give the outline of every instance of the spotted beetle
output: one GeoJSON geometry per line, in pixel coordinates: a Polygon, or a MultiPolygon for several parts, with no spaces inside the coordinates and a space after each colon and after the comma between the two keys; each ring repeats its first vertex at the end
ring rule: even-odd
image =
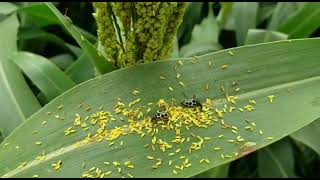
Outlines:
{"type": "Polygon", "coordinates": [[[157,112],[152,118],[152,120],[159,119],[163,120],[164,119],[168,119],[169,117],[169,113],[166,111],[157,111],[157,112]]]}
{"type": "Polygon", "coordinates": [[[202,105],[200,101],[196,99],[195,95],[192,99],[184,99],[182,103],[181,104],[185,107],[200,107],[202,111],[202,105]]]}

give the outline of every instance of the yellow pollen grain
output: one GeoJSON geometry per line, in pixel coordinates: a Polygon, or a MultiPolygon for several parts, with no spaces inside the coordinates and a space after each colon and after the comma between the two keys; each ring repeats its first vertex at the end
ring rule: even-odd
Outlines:
{"type": "Polygon", "coordinates": [[[205,87],[205,89],[207,92],[209,88],[209,84],[207,83],[205,87]]]}
{"type": "Polygon", "coordinates": [[[160,76],[160,79],[164,80],[165,78],[166,77],[160,76]]]}
{"type": "Polygon", "coordinates": [[[274,102],[273,101],[273,98],[276,96],[272,95],[269,95],[268,98],[270,103],[274,102]]]}
{"type": "Polygon", "coordinates": [[[41,145],[43,143],[41,142],[35,142],[36,145],[41,145]]]}
{"type": "Polygon", "coordinates": [[[52,168],[55,170],[57,170],[61,168],[62,162],[60,159],[57,163],[55,163],[51,164],[52,168]]]}
{"type": "Polygon", "coordinates": [[[168,87],[168,88],[170,91],[174,91],[174,89],[172,87],[168,87]]]}
{"type": "Polygon", "coordinates": [[[168,163],[170,167],[172,164],[172,160],[169,160],[169,163],[168,163]]]}
{"type": "Polygon", "coordinates": [[[180,74],[177,74],[176,78],[179,79],[180,78],[180,74]]]}
{"type": "Polygon", "coordinates": [[[259,134],[262,135],[263,135],[263,131],[261,130],[259,130],[259,134]]]}
{"type": "Polygon", "coordinates": [[[232,51],[228,51],[228,52],[232,57],[234,54],[232,51]]]}
{"type": "Polygon", "coordinates": [[[135,90],[131,93],[134,95],[138,95],[140,92],[136,90],[135,90]]]}
{"type": "Polygon", "coordinates": [[[222,92],[225,92],[225,90],[223,85],[220,86],[222,92]]]}
{"type": "Polygon", "coordinates": [[[223,161],[224,159],[224,155],[222,153],[220,156],[223,161]]]}
{"type": "Polygon", "coordinates": [[[183,82],[180,81],[179,84],[184,87],[185,86],[183,82]]]}
{"type": "Polygon", "coordinates": [[[35,178],[39,178],[39,175],[34,175],[31,177],[35,178]]]}
{"type": "Polygon", "coordinates": [[[222,68],[223,70],[228,68],[228,66],[229,65],[225,64],[221,66],[221,70],[222,68]]]}
{"type": "Polygon", "coordinates": [[[275,138],[271,137],[266,138],[269,140],[273,140],[275,138]]]}
{"type": "Polygon", "coordinates": [[[177,175],[177,171],[175,170],[173,170],[173,172],[176,176],[177,175]]]}
{"type": "Polygon", "coordinates": [[[151,156],[147,156],[147,159],[152,160],[155,158],[151,156]]]}

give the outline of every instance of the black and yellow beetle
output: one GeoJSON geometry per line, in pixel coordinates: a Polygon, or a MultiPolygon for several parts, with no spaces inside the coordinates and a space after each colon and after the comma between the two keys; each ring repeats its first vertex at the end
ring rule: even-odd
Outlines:
{"type": "Polygon", "coordinates": [[[189,99],[187,99],[187,98],[182,101],[181,104],[182,105],[185,107],[200,107],[202,111],[202,105],[200,101],[194,96],[193,98],[189,99]]]}

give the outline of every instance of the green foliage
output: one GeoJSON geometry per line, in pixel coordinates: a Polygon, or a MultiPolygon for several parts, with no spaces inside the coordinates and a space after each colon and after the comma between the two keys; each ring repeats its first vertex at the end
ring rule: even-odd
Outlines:
{"type": "MultiPolygon", "coordinates": [[[[56,3],[28,2],[18,3],[0,2],[0,177],[89,177],[84,172],[94,166],[100,169],[90,172],[93,176],[100,171],[106,177],[195,177],[320,177],[319,108],[319,36],[320,2],[205,2],[175,3],[171,2],[137,3],[110,2],[108,7],[111,14],[96,10],[89,2],[74,3],[60,2],[56,3]],[[130,121],[132,126],[139,125],[136,114],[115,113],[115,106],[121,97],[128,110],[152,103],[150,112],[142,107],[143,117],[147,119],[156,111],[156,102],[161,98],[169,103],[173,97],[177,104],[167,111],[174,115],[173,110],[185,97],[194,95],[206,106],[206,98],[213,99],[213,109],[204,109],[202,113],[210,113],[218,119],[206,128],[190,126],[188,132],[183,124],[179,125],[185,142],[178,145],[171,141],[178,131],[176,124],[172,124],[176,129],[166,130],[158,128],[156,135],[155,151],[142,147],[148,144],[152,145],[152,136],[146,131],[143,139],[135,131],[111,141],[104,139],[99,142],[93,138],[89,144],[76,144],[91,134],[91,138],[100,133],[124,127],[130,121]],[[116,120],[99,121],[96,125],[91,123],[91,116],[100,109],[111,112],[116,120]],[[201,149],[188,154],[188,148],[195,139],[190,132],[202,137],[212,137],[203,142],[201,149]],[[141,60],[142,64],[116,71],[112,58],[127,62],[141,60]],[[123,164],[129,160],[135,165],[133,169],[122,167],[122,176],[112,162],[117,161],[123,164]],[[180,170],[175,167],[181,160],[181,156],[186,156],[193,165],[180,170]],[[157,169],[151,168],[155,161],[145,159],[147,155],[162,158],[162,163],[157,169]],[[162,153],[157,144],[161,139],[173,146],[162,153]],[[116,23],[102,28],[94,19],[105,23],[117,17],[116,23]],[[256,129],[252,132],[248,131],[245,119],[255,123],[256,129]],[[245,142],[227,143],[227,139],[236,138],[239,134],[245,142]],[[248,112],[243,106],[254,103],[248,100],[255,100],[254,111],[248,112]],[[78,127],[74,121],[79,114],[81,123],[86,122],[86,126],[78,127]],[[238,96],[237,104],[227,103],[230,96],[238,96]],[[126,42],[123,47],[107,40],[121,40],[126,42]],[[127,104],[140,97],[140,102],[130,108],[127,104]],[[179,155],[169,156],[170,152],[175,151],[178,147],[182,149],[179,155]],[[77,131],[67,136],[65,131],[71,126],[77,131]],[[210,160],[209,164],[198,162],[204,158],[210,160]],[[247,148],[239,148],[246,142],[251,142],[247,148]],[[221,154],[231,154],[230,158],[221,158],[221,154]],[[125,53],[119,58],[117,53],[124,49],[125,53]],[[268,97],[275,94],[272,104],[268,97]],[[224,117],[217,118],[219,109],[224,117]],[[139,95],[132,94],[133,90],[139,90],[139,95]],[[222,147],[220,151],[212,149],[217,146],[222,147]],[[168,165],[169,159],[173,160],[172,166],[168,165]],[[97,126],[105,126],[97,132],[97,126]],[[239,129],[235,132],[230,132],[235,127],[239,129]],[[47,157],[40,162],[41,155],[47,157]],[[98,42],[98,37],[106,41],[98,42]],[[157,27],[151,26],[158,21],[157,27]],[[217,138],[222,133],[224,138],[217,138]],[[87,126],[91,128],[83,130],[87,126]]],[[[187,117],[180,117],[176,122],[182,121],[187,117]]]]}

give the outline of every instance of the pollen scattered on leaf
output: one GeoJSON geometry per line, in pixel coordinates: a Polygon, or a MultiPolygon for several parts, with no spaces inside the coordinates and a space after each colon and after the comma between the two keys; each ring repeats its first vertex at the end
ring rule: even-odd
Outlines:
{"type": "Polygon", "coordinates": [[[16,168],[20,169],[26,166],[28,163],[27,161],[26,161],[22,163],[16,168]]]}
{"type": "Polygon", "coordinates": [[[276,96],[272,95],[269,95],[268,98],[270,103],[274,102],[273,101],[273,98],[276,96]]]}
{"type": "Polygon", "coordinates": [[[51,164],[52,168],[55,170],[57,170],[61,168],[62,162],[60,159],[57,163],[55,163],[51,164]]]}
{"type": "Polygon", "coordinates": [[[259,134],[262,135],[263,135],[263,131],[261,130],[259,130],[259,134]]]}
{"type": "Polygon", "coordinates": [[[63,105],[59,105],[58,108],[59,110],[63,108],[63,105]]]}
{"type": "Polygon", "coordinates": [[[266,138],[269,140],[273,140],[275,138],[271,137],[266,138]]]}
{"type": "Polygon", "coordinates": [[[185,86],[183,82],[180,81],[179,84],[184,87],[185,86]]]}
{"type": "Polygon", "coordinates": [[[221,66],[221,69],[225,70],[226,69],[230,66],[226,64],[225,64],[221,66]]]}
{"type": "Polygon", "coordinates": [[[166,77],[160,76],[160,79],[164,80],[165,78],[166,77]]]}
{"type": "Polygon", "coordinates": [[[35,142],[36,145],[41,145],[43,143],[41,142],[35,142]]]}
{"type": "Polygon", "coordinates": [[[234,54],[232,51],[228,51],[228,52],[232,57],[234,54]]]}
{"type": "Polygon", "coordinates": [[[172,87],[168,87],[168,88],[170,91],[174,91],[174,89],[172,87]]]}
{"type": "Polygon", "coordinates": [[[131,93],[134,95],[138,95],[140,92],[136,90],[135,90],[131,93]]]}

